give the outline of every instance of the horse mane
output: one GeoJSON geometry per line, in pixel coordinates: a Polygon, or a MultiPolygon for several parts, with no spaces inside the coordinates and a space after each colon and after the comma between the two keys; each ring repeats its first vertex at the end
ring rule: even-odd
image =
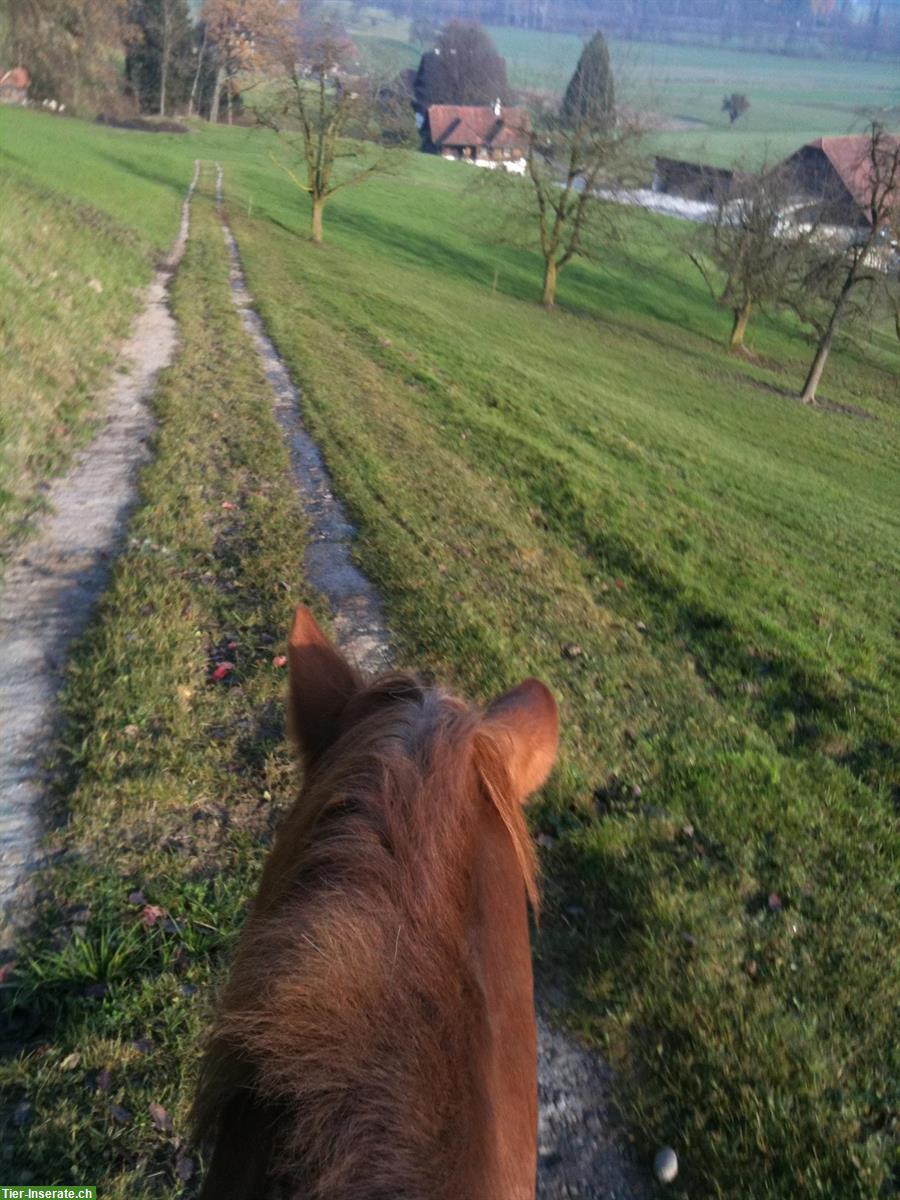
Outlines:
{"type": "Polygon", "coordinates": [[[207,1048],[193,1116],[200,1141],[220,1136],[229,1104],[263,1106],[273,1142],[265,1170],[269,1188],[280,1181],[307,1200],[443,1200],[468,1150],[478,1142],[477,1049],[481,1028],[480,984],[467,943],[476,842],[485,811],[495,810],[508,831],[528,898],[537,907],[536,863],[520,799],[512,794],[501,734],[464,703],[409,674],[387,674],[348,701],[336,740],[308,773],[298,800],[281,825],[242,937],[207,1048]]]}

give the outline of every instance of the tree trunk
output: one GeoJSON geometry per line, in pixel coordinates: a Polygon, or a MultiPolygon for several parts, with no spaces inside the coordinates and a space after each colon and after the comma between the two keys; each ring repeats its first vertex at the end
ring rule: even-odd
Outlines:
{"type": "Polygon", "coordinates": [[[165,117],[166,109],[166,98],[168,67],[168,56],[164,47],[161,63],[159,117],[165,117]]]}
{"type": "Polygon", "coordinates": [[[835,304],[824,333],[820,341],[801,393],[801,403],[810,404],[815,402],[817,388],[821,378],[841,315],[849,294],[856,282],[856,272],[858,266],[868,249],[868,244],[863,254],[850,270],[835,304]]]}
{"type": "Polygon", "coordinates": [[[204,26],[203,38],[198,55],[197,67],[193,79],[188,104],[188,117],[194,116],[194,109],[195,101],[203,64],[207,40],[207,28],[204,26]]]}
{"type": "Polygon", "coordinates": [[[805,404],[811,404],[815,402],[817,390],[827,359],[833,339],[835,322],[833,317],[818,347],[812,364],[806,378],[801,396],[801,402],[805,404]]]}
{"type": "Polygon", "coordinates": [[[555,303],[555,294],[557,285],[558,267],[555,259],[551,257],[545,260],[545,266],[544,281],[542,303],[545,308],[552,308],[555,303]]]}
{"type": "Polygon", "coordinates": [[[734,320],[730,338],[729,346],[733,349],[742,347],[744,343],[744,336],[751,313],[752,305],[752,301],[746,301],[742,307],[733,309],[734,320]]]}
{"type": "Polygon", "coordinates": [[[231,78],[229,77],[227,81],[226,101],[227,113],[227,123],[230,127],[233,123],[233,111],[232,107],[233,101],[233,91],[231,78]]]}
{"type": "Polygon", "coordinates": [[[210,108],[209,121],[213,124],[218,123],[221,92],[225,76],[225,70],[224,65],[220,65],[217,70],[215,83],[210,108]]]}
{"type": "Polygon", "coordinates": [[[323,197],[314,197],[312,203],[311,234],[314,243],[321,244],[323,240],[323,214],[325,202],[323,197]]]}

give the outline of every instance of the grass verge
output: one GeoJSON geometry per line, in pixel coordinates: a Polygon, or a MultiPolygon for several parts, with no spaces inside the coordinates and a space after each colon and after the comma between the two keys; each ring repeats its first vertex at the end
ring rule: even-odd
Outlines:
{"type": "Polygon", "coordinates": [[[3,401],[0,407],[0,555],[25,531],[29,520],[41,506],[44,480],[60,471],[94,428],[98,398],[118,342],[125,336],[139,302],[141,286],[149,280],[153,255],[151,242],[140,233],[92,207],[54,193],[24,177],[11,173],[0,175],[0,296],[0,357],[3,363],[3,401]]]}
{"type": "Polygon", "coordinates": [[[67,723],[59,795],[66,823],[53,838],[51,866],[39,878],[38,926],[3,985],[2,1152],[7,1178],[58,1183],[91,1182],[107,1200],[169,1195],[194,1177],[197,1168],[184,1145],[184,1123],[197,1046],[219,961],[237,930],[277,813],[292,791],[292,774],[281,736],[284,671],[274,664],[303,583],[297,578],[304,529],[268,387],[232,307],[221,233],[207,199],[194,202],[192,235],[172,292],[182,351],[162,379],[155,403],[159,421],[155,460],[141,478],[141,506],[131,523],[129,548],[116,565],[112,585],[71,667],[64,705],[67,723]],[[234,663],[220,681],[212,677],[217,664],[234,663]]]}

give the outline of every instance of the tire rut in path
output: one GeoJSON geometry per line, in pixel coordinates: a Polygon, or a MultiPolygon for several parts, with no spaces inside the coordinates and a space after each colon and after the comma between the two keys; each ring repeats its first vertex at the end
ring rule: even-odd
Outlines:
{"type": "Polygon", "coordinates": [[[86,627],[92,608],[107,583],[111,560],[121,544],[136,494],[136,472],[150,458],[149,439],[155,425],[148,401],[157,373],[171,362],[176,344],[176,327],[168,305],[168,284],[184,253],[189,231],[190,204],[200,171],[197,164],[182,206],[179,232],[167,256],[155,274],[119,359],[129,373],[116,376],[108,387],[99,430],[65,475],[51,483],[48,494],[49,508],[32,537],[13,553],[0,584],[0,730],[0,949],[11,949],[17,929],[27,921],[30,875],[37,866],[47,780],[44,768],[56,731],[58,694],[68,649],[86,627]]]}
{"type": "MultiPolygon", "coordinates": [[[[292,469],[310,526],[310,539],[304,560],[305,575],[331,606],[336,638],[346,653],[366,672],[379,673],[391,666],[390,643],[383,606],[377,590],[353,562],[352,547],[355,530],[335,492],[321,453],[303,425],[300,394],[253,305],[246,283],[237,245],[223,211],[223,170],[217,163],[216,198],[228,256],[232,297],[246,331],[250,336],[272,389],[274,410],[289,448],[292,469]]],[[[612,1118],[612,1073],[606,1062],[548,1023],[538,1004],[539,1131],[538,1200],[643,1200],[648,1189],[627,1153],[621,1129],[612,1118]]]]}

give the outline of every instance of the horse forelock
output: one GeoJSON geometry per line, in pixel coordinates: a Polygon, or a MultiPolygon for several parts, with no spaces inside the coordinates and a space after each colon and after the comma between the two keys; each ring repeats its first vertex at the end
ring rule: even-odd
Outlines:
{"type": "Polygon", "coordinates": [[[409,675],[385,675],[348,702],[338,738],[309,773],[297,804],[283,823],[223,997],[197,1106],[201,1125],[215,1125],[213,1088],[223,1088],[222,1059],[241,1063],[254,1091],[287,1112],[280,1153],[282,1177],[300,1178],[311,1198],[440,1197],[472,1132],[452,1099],[472,1091],[472,1026],[459,1015],[476,1010],[478,985],[470,963],[467,925],[477,844],[485,804],[493,805],[504,822],[533,906],[537,900],[534,853],[519,800],[512,795],[503,742],[477,713],[456,698],[409,675]]]}

